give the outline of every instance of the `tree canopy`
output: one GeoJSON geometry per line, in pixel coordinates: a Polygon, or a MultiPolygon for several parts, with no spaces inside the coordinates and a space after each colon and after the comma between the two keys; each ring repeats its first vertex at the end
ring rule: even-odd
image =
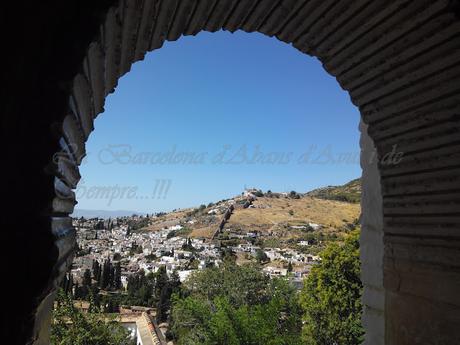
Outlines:
{"type": "Polygon", "coordinates": [[[56,307],[53,312],[53,322],[51,330],[51,344],[56,345],[134,345],[135,341],[130,336],[128,331],[116,321],[108,318],[102,314],[98,313],[83,313],[74,306],[72,298],[61,289],[59,289],[56,303],[56,307]]]}
{"type": "Polygon", "coordinates": [[[322,345],[337,344],[356,345],[362,342],[363,332],[361,321],[362,306],[361,302],[362,286],[360,277],[359,242],[359,231],[353,231],[343,244],[331,243],[321,254],[322,262],[313,268],[307,279],[300,297],[300,302],[304,312],[303,343],[307,345],[322,345]]]}
{"type": "Polygon", "coordinates": [[[262,345],[293,345],[300,344],[301,312],[295,291],[286,280],[278,279],[270,280],[256,266],[238,266],[229,260],[221,268],[208,268],[193,275],[182,288],[182,292],[173,296],[173,302],[171,318],[171,332],[178,345],[241,345],[245,344],[262,345]]]}

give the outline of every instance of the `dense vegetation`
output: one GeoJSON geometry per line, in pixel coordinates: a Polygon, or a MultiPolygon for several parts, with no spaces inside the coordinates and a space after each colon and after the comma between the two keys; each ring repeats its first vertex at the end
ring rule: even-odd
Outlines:
{"type": "Polygon", "coordinates": [[[135,341],[131,339],[128,331],[112,318],[100,313],[99,309],[92,306],[89,313],[84,313],[74,306],[73,299],[60,288],[56,302],[56,306],[53,312],[53,322],[51,330],[51,344],[56,345],[135,345],[135,341]]]}
{"type": "Polygon", "coordinates": [[[291,345],[300,344],[301,316],[301,311],[295,291],[287,281],[279,279],[271,280],[261,272],[257,266],[238,266],[229,260],[219,268],[209,268],[192,276],[183,287],[180,294],[174,294],[171,318],[171,335],[176,341],[178,345],[188,345],[203,344],[207,345],[268,344],[282,344],[291,345]]]}
{"type": "Polygon", "coordinates": [[[311,270],[300,296],[300,303],[304,312],[303,342],[307,345],[350,344],[360,344],[362,340],[363,330],[360,322],[362,310],[361,300],[362,286],[360,279],[359,243],[359,232],[355,231],[346,239],[344,244],[331,243],[321,254],[322,262],[311,270]]]}
{"type": "Polygon", "coordinates": [[[333,186],[321,188],[312,191],[307,193],[307,195],[312,196],[323,199],[340,201],[352,203],[359,203],[361,199],[361,179],[355,179],[341,186],[333,186]]]}
{"type": "Polygon", "coordinates": [[[130,276],[128,280],[127,291],[127,295],[123,296],[121,304],[141,306],[152,307],[157,308],[157,321],[160,322],[166,321],[170,307],[171,295],[179,291],[180,283],[178,275],[174,272],[169,278],[163,265],[157,272],[146,275],[142,271],[137,274],[130,276]]]}
{"type": "Polygon", "coordinates": [[[82,300],[89,301],[94,308],[99,309],[106,313],[118,313],[120,305],[153,307],[157,309],[157,321],[165,321],[170,307],[170,303],[171,295],[179,290],[180,282],[176,271],[169,277],[164,266],[160,267],[156,273],[150,273],[145,275],[143,269],[136,274],[131,275],[128,279],[126,292],[122,292],[119,263],[112,265],[108,259],[102,266],[96,260],[93,264],[93,270],[86,269],[84,273],[81,285],[73,283],[71,274],[67,275],[61,284],[61,287],[68,296],[77,300],[82,300]],[[100,294],[101,290],[112,292],[109,294],[100,294]]]}
{"type": "Polygon", "coordinates": [[[257,266],[238,266],[228,259],[221,268],[209,268],[193,275],[172,298],[171,326],[170,335],[179,345],[272,345],[294,345],[298,344],[313,345],[357,345],[361,343],[363,332],[360,321],[362,308],[361,301],[362,285],[360,280],[359,242],[359,231],[352,232],[343,244],[331,243],[322,254],[322,262],[313,268],[302,291],[298,293],[291,287],[287,280],[279,278],[269,280],[257,266]]]}

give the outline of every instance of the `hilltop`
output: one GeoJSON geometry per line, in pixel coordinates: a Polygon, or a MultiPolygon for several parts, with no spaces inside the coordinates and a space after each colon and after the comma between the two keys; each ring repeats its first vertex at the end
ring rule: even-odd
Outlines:
{"type": "Polygon", "coordinates": [[[337,186],[329,186],[321,188],[316,189],[306,193],[306,195],[322,199],[331,200],[341,201],[353,203],[359,203],[361,198],[361,179],[359,178],[351,181],[343,185],[337,186]]]}
{"type": "Polygon", "coordinates": [[[337,238],[357,225],[360,214],[359,200],[361,191],[360,180],[356,179],[342,186],[331,186],[314,190],[306,193],[299,193],[295,192],[287,193],[263,192],[257,189],[247,190],[240,195],[196,208],[183,209],[159,215],[151,220],[149,226],[145,227],[140,231],[158,231],[166,228],[175,229],[175,235],[196,238],[211,239],[217,235],[222,239],[229,240],[256,233],[260,245],[281,246],[294,240],[315,239],[319,242],[324,239],[337,238]]]}

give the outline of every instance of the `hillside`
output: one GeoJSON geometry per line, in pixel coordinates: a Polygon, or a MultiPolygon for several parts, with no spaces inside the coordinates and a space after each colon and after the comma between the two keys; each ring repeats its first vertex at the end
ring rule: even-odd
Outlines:
{"type": "Polygon", "coordinates": [[[317,198],[329,200],[334,200],[347,202],[354,203],[359,203],[361,198],[361,179],[359,178],[340,186],[330,186],[317,189],[310,191],[306,195],[317,198]]]}
{"type": "Polygon", "coordinates": [[[307,227],[309,223],[320,225],[326,232],[341,229],[349,224],[354,223],[359,218],[360,208],[357,204],[329,200],[325,200],[308,196],[304,196],[299,199],[283,198],[275,198],[261,197],[256,199],[253,203],[253,207],[244,209],[236,209],[225,228],[239,229],[246,231],[275,232],[280,232],[285,234],[286,230],[307,227]]]}
{"type": "Polygon", "coordinates": [[[361,191],[359,178],[342,186],[326,187],[303,194],[269,193],[262,193],[239,195],[233,198],[201,206],[197,208],[184,209],[164,214],[152,220],[150,225],[143,231],[156,231],[178,225],[183,227],[176,235],[210,239],[219,227],[226,212],[229,208],[233,208],[230,219],[226,222],[222,232],[230,232],[234,234],[246,234],[250,232],[258,232],[262,237],[267,238],[287,240],[291,238],[300,238],[307,232],[321,233],[321,236],[341,233],[353,227],[357,224],[360,213],[359,197],[361,191]],[[248,199],[253,201],[248,205],[248,199]]]}

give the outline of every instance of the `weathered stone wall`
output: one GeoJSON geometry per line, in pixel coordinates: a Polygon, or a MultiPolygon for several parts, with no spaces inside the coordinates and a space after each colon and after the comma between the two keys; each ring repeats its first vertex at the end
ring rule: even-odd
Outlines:
{"type": "Polygon", "coordinates": [[[362,179],[362,193],[361,204],[362,212],[360,221],[361,225],[360,251],[361,265],[361,278],[364,287],[362,300],[363,304],[363,310],[362,323],[366,331],[364,345],[385,345],[385,320],[384,316],[385,308],[385,292],[383,284],[383,258],[384,254],[383,233],[383,204],[381,190],[380,172],[378,166],[378,160],[374,143],[368,134],[368,126],[361,121],[360,126],[361,135],[360,139],[361,155],[362,179]]]}
{"type": "Polygon", "coordinates": [[[111,3],[107,1],[74,0],[58,1],[51,0],[46,2],[7,1],[2,3],[0,26],[2,35],[2,62],[0,102],[1,115],[0,138],[2,148],[1,163],[2,177],[1,248],[0,253],[2,265],[2,304],[1,323],[2,344],[24,344],[46,334],[49,321],[50,294],[53,290],[56,279],[71,257],[73,244],[72,229],[66,226],[66,215],[53,209],[55,170],[52,157],[59,149],[59,141],[62,136],[62,120],[68,109],[68,99],[73,79],[80,69],[89,44],[96,35],[107,10],[111,3]]]}
{"type": "MultiPolygon", "coordinates": [[[[142,59],[147,52],[161,47],[165,40],[176,40],[182,35],[193,35],[203,30],[256,31],[286,42],[302,52],[318,57],[328,71],[350,95],[353,103],[359,107],[366,130],[377,150],[379,161],[378,168],[363,166],[366,186],[380,183],[381,200],[376,186],[364,192],[363,239],[363,278],[366,284],[364,321],[368,343],[382,343],[384,334],[386,344],[460,344],[459,258],[460,196],[459,158],[460,154],[460,93],[460,24],[458,18],[459,1],[453,0],[339,0],[202,0],[168,0],[70,1],[41,4],[11,4],[4,22],[6,32],[19,28],[3,42],[9,49],[4,76],[5,115],[2,121],[2,137],[8,149],[4,161],[9,165],[7,194],[12,201],[2,225],[8,231],[9,241],[31,255],[16,254],[12,259],[32,277],[28,287],[12,286],[10,293],[25,296],[17,307],[18,312],[8,322],[10,332],[22,340],[30,334],[36,307],[52,290],[52,286],[71,259],[74,234],[68,216],[76,202],[72,191],[79,179],[78,165],[85,153],[85,142],[93,128],[93,120],[103,109],[104,99],[116,86],[119,77],[128,72],[133,62],[142,59]],[[394,147],[405,156],[400,164],[384,164],[381,160],[394,147]],[[381,266],[380,228],[384,233],[383,271],[373,269],[381,266]],[[367,214],[367,210],[377,210],[380,204],[384,208],[380,215],[367,214]],[[383,299],[381,286],[382,278],[385,294],[383,299]]],[[[364,156],[368,146],[366,136],[363,140],[364,156]]],[[[21,277],[13,271],[12,277],[21,277]]]]}

